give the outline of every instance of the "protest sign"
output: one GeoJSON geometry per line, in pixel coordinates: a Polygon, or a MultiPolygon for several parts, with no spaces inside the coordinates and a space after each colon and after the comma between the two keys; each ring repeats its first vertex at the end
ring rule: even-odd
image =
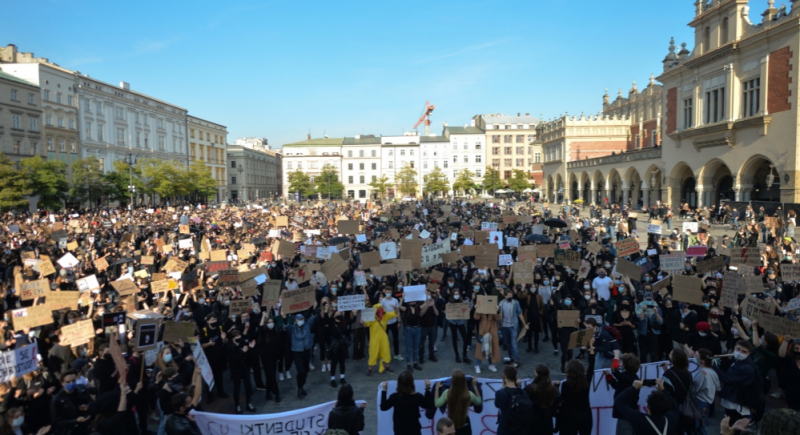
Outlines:
{"type": "Polygon", "coordinates": [[[523,262],[529,260],[535,261],[537,257],[536,249],[536,245],[526,245],[518,248],[517,253],[517,262],[523,262]]]}
{"type": "Polygon", "coordinates": [[[674,273],[678,273],[684,270],[685,260],[686,262],[685,253],[682,251],[674,251],[669,254],[663,254],[659,255],[659,262],[661,270],[670,272],[674,273]]]}
{"type": "Polygon", "coordinates": [[[193,322],[188,322],[168,321],[164,321],[164,328],[163,341],[168,343],[177,341],[182,339],[185,341],[193,337],[196,329],[196,324],[193,322]]]}
{"type": "Polygon", "coordinates": [[[493,222],[482,222],[481,225],[481,231],[495,231],[499,228],[497,228],[497,223],[493,222]]]}
{"type": "Polygon", "coordinates": [[[696,245],[692,246],[688,246],[685,252],[686,257],[705,257],[707,250],[707,246],[701,245],[696,245]]]}
{"type": "Polygon", "coordinates": [[[494,269],[498,267],[498,256],[495,254],[476,254],[475,257],[475,266],[479,268],[485,268],[494,269]]]}
{"type": "Polygon", "coordinates": [[[306,287],[295,290],[284,292],[282,296],[282,306],[281,311],[285,314],[292,314],[304,311],[312,307],[316,301],[315,292],[313,288],[309,287],[306,287]]]}
{"type": "Polygon", "coordinates": [[[76,347],[79,345],[88,343],[95,336],[95,332],[92,320],[84,320],[82,321],[78,321],[72,324],[62,326],[59,343],[64,346],[69,346],[76,347]]]}
{"type": "Polygon", "coordinates": [[[16,378],[20,378],[24,375],[37,369],[37,358],[38,350],[36,342],[29,345],[0,353],[0,382],[9,382],[16,378]]]}
{"type": "Polygon", "coordinates": [[[401,259],[395,259],[390,261],[396,272],[412,272],[413,268],[411,264],[411,260],[401,259]]]}
{"type": "Polygon", "coordinates": [[[414,286],[407,286],[403,288],[404,298],[404,302],[426,301],[425,285],[416,285],[414,286]]]}
{"type": "Polygon", "coordinates": [[[544,229],[544,225],[533,225],[531,228],[532,234],[534,234],[543,235],[544,229]]]}
{"type": "Polygon", "coordinates": [[[662,295],[667,293],[667,288],[672,282],[672,276],[668,276],[654,283],[652,287],[652,293],[654,294],[661,293],[662,295]]]}
{"type": "Polygon", "coordinates": [[[46,298],[46,302],[49,309],[54,310],[65,308],[69,308],[74,310],[78,310],[78,300],[80,293],[76,291],[51,291],[46,298]]]}
{"type": "Polygon", "coordinates": [[[43,260],[38,263],[37,266],[42,277],[45,277],[50,275],[56,273],[56,271],[51,261],[49,259],[43,260]]]}
{"type": "Polygon", "coordinates": [[[579,348],[584,346],[588,346],[594,334],[595,330],[594,327],[590,329],[581,329],[571,333],[569,337],[568,346],[568,350],[579,348]]]}
{"type": "Polygon", "coordinates": [[[497,314],[497,296],[490,296],[478,295],[476,301],[475,308],[475,312],[479,314],[497,314]]]}
{"type": "MultiPolygon", "coordinates": [[[[109,342],[109,352],[116,367],[121,379],[125,379],[127,374],[127,362],[122,354],[118,341],[116,334],[114,334],[109,342]]],[[[146,361],[146,366],[153,363],[157,360],[157,355],[152,356],[151,363],[147,363],[147,358],[146,361]]]]}
{"type": "Polygon", "coordinates": [[[800,264],[780,264],[782,281],[787,282],[800,282],[800,264]]]}
{"type": "Polygon", "coordinates": [[[400,254],[400,259],[411,259],[413,267],[421,267],[422,256],[423,242],[420,240],[403,240],[400,254]]]}
{"type": "Polygon", "coordinates": [[[380,255],[382,260],[388,260],[397,258],[397,248],[395,242],[386,242],[380,244],[379,249],[380,255]]]}
{"type": "Polygon", "coordinates": [[[362,322],[368,322],[375,321],[375,308],[364,308],[360,313],[362,322]]]}
{"type": "Polygon", "coordinates": [[[522,262],[518,262],[513,264],[513,278],[515,284],[534,284],[534,277],[533,273],[534,267],[534,263],[531,261],[526,261],[522,262]]]}
{"type": "Polygon", "coordinates": [[[567,268],[578,269],[580,266],[580,253],[576,251],[569,250],[557,249],[554,254],[554,260],[555,264],[567,268]]]}
{"type": "Polygon", "coordinates": [[[343,296],[338,296],[336,300],[338,303],[338,311],[346,312],[356,310],[363,310],[365,307],[365,298],[363,294],[357,294],[353,295],[343,296]]]}
{"type": "Polygon", "coordinates": [[[736,288],[736,284],[733,284],[734,279],[729,277],[729,275],[736,275],[738,278],[738,274],[734,273],[725,273],[724,284],[720,296],[720,303],[722,307],[734,309],[738,305],[737,296],[738,292],[736,288]],[[729,280],[731,283],[729,286],[729,280]]]}
{"type": "MultiPolygon", "coordinates": [[[[234,415],[193,411],[191,413],[195,421],[201,429],[202,435],[301,435],[326,433],[329,415],[337,403],[332,401],[314,406],[277,413],[257,415],[234,415]]],[[[357,406],[361,405],[364,401],[356,401],[357,406]]]]}
{"type": "Polygon", "coordinates": [[[689,230],[693,233],[697,233],[698,231],[698,227],[699,223],[697,222],[683,222],[682,225],[682,232],[684,233],[688,230],[689,230]]]}
{"type": "Polygon", "coordinates": [[[584,279],[588,276],[588,274],[591,269],[591,264],[587,261],[582,259],[581,264],[581,265],[578,271],[577,277],[579,280],[584,279]]]}
{"type": "Polygon", "coordinates": [[[639,252],[639,243],[634,237],[630,237],[623,240],[614,242],[614,246],[618,256],[621,257],[628,256],[639,252]]]}
{"type": "Polygon", "coordinates": [[[647,231],[647,233],[654,234],[658,234],[660,235],[662,231],[662,227],[660,224],[656,225],[651,223],[652,224],[648,224],[647,231]]]}
{"type": "Polygon", "coordinates": [[[626,277],[633,279],[637,281],[641,280],[642,274],[642,267],[624,259],[620,258],[615,268],[616,272],[626,277]]]}
{"type": "Polygon", "coordinates": [[[742,302],[741,306],[741,312],[742,316],[754,321],[760,321],[762,314],[771,315],[775,310],[775,305],[771,302],[750,296],[746,296],[742,302]]]}
{"type": "Polygon", "coordinates": [[[760,251],[756,248],[735,248],[731,247],[731,265],[740,265],[754,267],[758,267],[762,264],[760,251]]]}
{"type": "Polygon", "coordinates": [[[322,272],[329,281],[335,280],[339,276],[343,274],[349,270],[349,263],[345,262],[340,256],[334,255],[331,259],[327,261],[322,265],[321,270],[322,272]]]}
{"type": "Polygon", "coordinates": [[[502,254],[498,256],[498,265],[501,266],[509,266],[513,264],[513,259],[511,254],[502,254]]]}
{"type": "Polygon", "coordinates": [[[20,296],[22,301],[31,300],[40,297],[46,297],[50,292],[50,285],[47,279],[42,279],[34,281],[27,281],[22,283],[20,291],[20,296]]]}
{"type": "MultiPolygon", "coordinates": [[[[198,342],[193,349],[193,358],[196,364],[200,367],[203,378],[209,390],[213,390],[214,386],[214,376],[208,360],[200,344],[198,342]]],[[[228,430],[226,426],[225,430],[225,434],[217,434],[220,435],[227,435],[228,430]]],[[[219,415],[218,413],[213,415],[219,415]]]]}
{"type": "Polygon", "coordinates": [[[593,242],[589,242],[586,246],[586,249],[591,253],[596,254],[602,251],[603,247],[601,244],[595,241],[591,241],[593,242]]]}
{"type": "Polygon", "coordinates": [[[139,292],[138,288],[133,281],[129,278],[124,278],[119,280],[111,282],[112,287],[118,292],[120,296],[125,296],[134,294],[139,292]]]}
{"type": "MultiPolygon", "coordinates": [[[[442,255],[450,252],[450,241],[446,240],[438,243],[429,244],[422,247],[420,267],[431,267],[442,263],[442,255]]],[[[405,242],[404,247],[405,249],[405,242]]]]}
{"type": "Polygon", "coordinates": [[[552,244],[547,244],[541,245],[536,245],[536,252],[537,258],[550,258],[554,257],[556,245],[552,244]]]}
{"type": "Polygon", "coordinates": [[[67,253],[58,260],[56,261],[64,268],[68,268],[77,266],[80,262],[71,253],[67,253]]]}
{"type": "Polygon", "coordinates": [[[576,328],[576,323],[580,318],[580,310],[558,310],[557,315],[557,324],[559,328],[564,327],[576,328]]]}
{"type": "Polygon", "coordinates": [[[381,257],[381,253],[378,251],[372,251],[368,252],[360,253],[361,267],[363,269],[369,269],[380,266],[381,257]]]}
{"type": "Polygon", "coordinates": [[[356,287],[361,286],[365,286],[367,283],[365,273],[364,271],[354,271],[354,277],[355,285],[356,287]]]}
{"type": "Polygon", "coordinates": [[[21,331],[27,328],[33,328],[49,324],[54,322],[51,309],[46,305],[39,305],[30,307],[17,309],[11,312],[11,318],[13,325],[15,331],[21,331]]]}
{"type": "Polygon", "coordinates": [[[783,336],[790,335],[794,337],[800,336],[800,323],[791,321],[790,319],[784,317],[780,317],[764,313],[762,313],[758,321],[759,326],[763,327],[765,331],[769,331],[776,335],[783,336]]]}
{"type": "Polygon", "coordinates": [[[101,288],[95,275],[91,275],[84,278],[79,279],[75,280],[78,290],[82,292],[101,288]]]}
{"type": "Polygon", "coordinates": [[[231,300],[229,307],[229,317],[233,318],[235,316],[239,316],[250,308],[252,304],[252,300],[246,299],[244,300],[231,300]]]}
{"type": "Polygon", "coordinates": [[[507,237],[506,240],[506,245],[509,247],[519,247],[519,239],[514,237],[507,237]]]}
{"type": "Polygon", "coordinates": [[[224,285],[235,285],[239,283],[239,273],[238,269],[225,269],[218,272],[218,283],[224,285]]]}
{"type": "Polygon", "coordinates": [[[470,320],[470,309],[468,303],[448,303],[446,306],[445,317],[448,321],[453,320],[470,320]]]}
{"type": "Polygon", "coordinates": [[[696,262],[695,269],[698,274],[713,272],[722,269],[724,266],[724,260],[722,256],[717,256],[710,259],[696,262]]]}
{"type": "Polygon", "coordinates": [[[673,299],[678,301],[696,305],[702,305],[703,301],[702,299],[704,295],[701,289],[702,285],[702,279],[696,277],[680,275],[672,275],[673,299]]]}
{"type": "Polygon", "coordinates": [[[359,222],[355,220],[341,220],[337,222],[337,232],[342,235],[349,235],[358,234],[360,231],[359,226],[359,222]]]}

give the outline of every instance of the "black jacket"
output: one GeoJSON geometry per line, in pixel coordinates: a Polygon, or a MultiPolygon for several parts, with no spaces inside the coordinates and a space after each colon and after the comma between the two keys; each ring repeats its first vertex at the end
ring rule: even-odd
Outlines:
{"type": "Polygon", "coordinates": [[[632,433],[639,435],[660,435],[664,430],[665,424],[667,428],[666,434],[671,435],[677,433],[680,415],[675,407],[659,418],[652,417],[641,412],[634,406],[629,405],[632,403],[636,404],[639,391],[633,387],[629,387],[616,397],[614,407],[615,411],[619,410],[621,417],[631,425],[633,429],[632,433]],[[650,421],[659,430],[657,431],[651,426],[650,421]]]}
{"type": "Polygon", "coordinates": [[[190,420],[183,414],[174,413],[166,418],[165,433],[168,435],[202,435],[202,434],[198,426],[195,422],[190,420]]]}
{"type": "Polygon", "coordinates": [[[90,411],[79,411],[80,405],[91,405],[92,401],[91,397],[86,391],[75,391],[72,393],[67,393],[63,388],[53,399],[50,405],[51,419],[52,424],[57,434],[66,434],[72,431],[77,427],[88,428],[89,422],[78,423],[76,418],[90,416],[90,411]]]}
{"type": "Polygon", "coordinates": [[[328,429],[340,429],[345,431],[350,435],[358,435],[363,430],[365,425],[364,412],[364,408],[354,405],[350,406],[339,406],[332,409],[329,414],[328,425],[328,429]]]}

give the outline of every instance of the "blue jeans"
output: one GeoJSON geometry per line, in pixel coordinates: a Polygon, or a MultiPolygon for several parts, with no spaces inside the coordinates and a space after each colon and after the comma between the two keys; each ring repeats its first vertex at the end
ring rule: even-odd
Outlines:
{"type": "Polygon", "coordinates": [[[436,340],[436,332],[437,326],[433,326],[429,327],[421,327],[421,337],[419,343],[418,349],[420,360],[424,359],[425,353],[425,342],[427,338],[428,350],[429,358],[434,356],[434,344],[436,340]]]}
{"type": "Polygon", "coordinates": [[[734,228],[737,232],[739,227],[738,222],[738,218],[734,218],[736,219],[733,219],[734,228]]]}
{"type": "Polygon", "coordinates": [[[669,218],[666,218],[666,222],[667,224],[668,230],[671,230],[671,220],[673,219],[669,218]]]}
{"type": "Polygon", "coordinates": [[[608,226],[607,229],[608,234],[609,238],[613,239],[615,234],[614,230],[614,226],[608,226]]]}
{"type": "Polygon", "coordinates": [[[606,359],[602,353],[599,352],[595,354],[595,368],[596,370],[603,369],[607,369],[611,367],[612,360],[610,359],[606,359]]]}
{"type": "Polygon", "coordinates": [[[406,361],[407,364],[419,363],[419,348],[421,336],[421,327],[405,327],[406,361]]]}
{"type": "Polygon", "coordinates": [[[157,407],[160,417],[158,430],[157,435],[165,435],[165,428],[167,417],[163,412],[160,405],[160,402],[157,398],[157,407]]]}
{"type": "Polygon", "coordinates": [[[509,357],[515,362],[519,362],[519,355],[517,343],[516,338],[518,333],[516,326],[512,327],[501,327],[503,344],[507,347],[509,353],[509,357]]]}
{"type": "Polygon", "coordinates": [[[708,420],[710,413],[710,404],[706,402],[702,401],[698,399],[697,403],[702,415],[702,419],[696,422],[696,434],[701,435],[707,435],[707,431],[706,427],[708,426],[708,420]]]}

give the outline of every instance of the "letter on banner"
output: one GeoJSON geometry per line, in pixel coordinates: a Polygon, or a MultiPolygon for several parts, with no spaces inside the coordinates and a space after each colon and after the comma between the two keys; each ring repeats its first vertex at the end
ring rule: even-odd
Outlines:
{"type": "Polygon", "coordinates": [[[0,382],[8,382],[15,377],[20,377],[37,369],[37,347],[36,343],[0,354],[0,382]]]}

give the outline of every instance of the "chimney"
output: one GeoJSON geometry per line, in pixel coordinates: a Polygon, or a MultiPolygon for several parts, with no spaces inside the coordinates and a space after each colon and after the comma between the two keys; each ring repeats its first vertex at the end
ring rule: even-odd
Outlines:
{"type": "Polygon", "coordinates": [[[521,115],[521,114],[519,111],[517,114],[517,117],[520,117],[521,115]]]}
{"type": "Polygon", "coordinates": [[[530,113],[526,113],[525,116],[530,116],[530,113]]]}
{"type": "Polygon", "coordinates": [[[120,81],[119,86],[122,89],[128,91],[130,90],[130,85],[128,82],[120,81]]]}
{"type": "Polygon", "coordinates": [[[472,119],[471,122],[471,126],[474,127],[475,127],[475,119],[472,119]]]}
{"type": "Polygon", "coordinates": [[[311,140],[311,135],[309,134],[311,133],[307,134],[307,140],[311,141],[309,140],[311,140]]]}

